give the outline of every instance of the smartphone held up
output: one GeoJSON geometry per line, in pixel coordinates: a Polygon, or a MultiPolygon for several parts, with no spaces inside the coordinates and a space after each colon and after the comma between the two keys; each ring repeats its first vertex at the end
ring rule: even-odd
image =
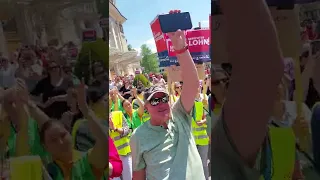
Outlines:
{"type": "Polygon", "coordinates": [[[190,14],[189,12],[182,12],[180,13],[176,13],[160,15],[158,17],[161,29],[162,32],[165,33],[175,32],[180,29],[181,30],[187,30],[192,29],[192,24],[190,14]]]}

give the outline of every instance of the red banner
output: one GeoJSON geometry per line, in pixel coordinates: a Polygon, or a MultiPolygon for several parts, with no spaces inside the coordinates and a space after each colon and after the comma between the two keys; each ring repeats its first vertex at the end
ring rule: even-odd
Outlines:
{"type": "Polygon", "coordinates": [[[159,20],[157,16],[156,18],[151,24],[151,28],[155,42],[158,54],[159,53],[167,50],[166,42],[164,37],[164,33],[162,33],[159,20]]]}
{"type": "MultiPolygon", "coordinates": [[[[209,52],[210,42],[210,33],[211,33],[209,29],[202,29],[198,30],[190,30],[186,32],[187,43],[189,48],[190,53],[198,53],[209,52]]],[[[169,57],[171,57],[175,56],[174,50],[171,42],[170,39],[167,38],[166,40],[169,51],[169,57]]]]}
{"type": "MultiPolygon", "coordinates": [[[[211,30],[211,25],[212,27],[211,22],[211,13],[209,16],[209,30],[211,30]]],[[[209,43],[211,44],[211,39],[210,37],[209,43]]],[[[210,35],[211,35],[211,34],[210,33],[210,35]]]]}

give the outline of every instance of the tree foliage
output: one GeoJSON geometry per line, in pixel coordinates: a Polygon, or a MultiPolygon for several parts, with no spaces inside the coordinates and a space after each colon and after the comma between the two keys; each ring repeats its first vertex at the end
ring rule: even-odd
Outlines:
{"type": "Polygon", "coordinates": [[[151,50],[146,44],[143,44],[141,47],[141,53],[142,59],[140,63],[141,67],[145,68],[144,69],[144,73],[148,73],[152,72],[155,73],[159,72],[159,65],[157,56],[154,52],[153,54],[151,50]]]}
{"type": "Polygon", "coordinates": [[[84,78],[86,83],[89,83],[91,79],[90,78],[92,75],[92,69],[90,69],[90,65],[94,64],[94,62],[102,62],[104,66],[104,68],[107,68],[109,63],[109,55],[108,51],[109,47],[108,46],[102,39],[98,38],[97,39],[97,40],[93,42],[84,42],[82,45],[75,67],[75,71],[74,73],[79,79],[84,78]],[[91,64],[90,62],[91,59],[91,64]]]}
{"type": "Polygon", "coordinates": [[[130,44],[127,46],[128,50],[129,51],[135,51],[130,44]]]}
{"type": "Polygon", "coordinates": [[[141,81],[145,88],[146,87],[150,87],[150,83],[148,79],[142,74],[139,74],[135,76],[134,80],[133,85],[137,87],[138,83],[138,81],[141,81]]]}

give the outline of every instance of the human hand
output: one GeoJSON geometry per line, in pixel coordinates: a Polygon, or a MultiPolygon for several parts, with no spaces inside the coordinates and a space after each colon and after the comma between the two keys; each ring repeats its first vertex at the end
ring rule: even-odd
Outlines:
{"type": "Polygon", "coordinates": [[[113,167],[111,163],[109,161],[109,176],[111,176],[113,172],[113,167]]]}
{"type": "MultiPolygon", "coordinates": [[[[172,43],[174,49],[176,50],[180,50],[186,47],[187,46],[186,39],[184,32],[185,31],[177,30],[176,32],[168,33],[168,35],[172,43]]],[[[172,10],[168,13],[171,14],[175,13],[179,13],[182,11],[178,10],[172,10]]]]}
{"type": "Polygon", "coordinates": [[[196,121],[196,123],[198,126],[202,126],[205,122],[204,120],[199,120],[201,121],[196,121]]]}
{"type": "Polygon", "coordinates": [[[62,114],[61,121],[68,129],[71,129],[73,117],[74,115],[74,113],[70,111],[66,111],[68,112],[65,112],[62,114]]]}
{"type": "Polygon", "coordinates": [[[132,93],[135,97],[137,94],[137,88],[133,87],[131,90],[132,93]]]}
{"type": "Polygon", "coordinates": [[[88,105],[86,99],[86,86],[83,78],[82,77],[81,83],[76,87],[77,101],[80,111],[84,114],[86,113],[88,109],[88,105]]]}
{"type": "Polygon", "coordinates": [[[300,146],[303,151],[307,151],[309,149],[310,139],[309,125],[307,121],[302,117],[299,117],[298,119],[297,117],[292,126],[293,132],[294,130],[295,135],[299,141],[300,146]]]}
{"type": "Polygon", "coordinates": [[[204,106],[207,106],[208,104],[208,99],[207,98],[203,98],[202,102],[204,106]]]}
{"type": "Polygon", "coordinates": [[[41,105],[43,107],[41,108],[46,108],[53,104],[55,101],[55,97],[50,97],[52,98],[49,98],[46,102],[41,105]]]}
{"type": "Polygon", "coordinates": [[[115,128],[114,124],[112,120],[112,114],[110,114],[109,117],[109,129],[114,130],[115,128]]]}
{"type": "Polygon", "coordinates": [[[4,104],[9,103],[13,103],[15,100],[17,94],[16,90],[16,86],[12,87],[2,91],[1,93],[3,93],[3,97],[1,98],[4,98],[0,100],[2,100],[6,103],[4,104]]]}
{"type": "Polygon", "coordinates": [[[16,92],[18,96],[19,94],[19,99],[18,97],[17,101],[22,101],[20,102],[27,103],[29,100],[29,92],[24,80],[18,78],[17,81],[16,88],[16,92]]]}

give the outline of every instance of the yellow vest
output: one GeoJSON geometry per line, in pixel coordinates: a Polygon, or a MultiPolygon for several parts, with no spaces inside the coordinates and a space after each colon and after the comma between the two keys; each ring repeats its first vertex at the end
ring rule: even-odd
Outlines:
{"type": "Polygon", "coordinates": [[[195,102],[194,109],[195,113],[194,111],[195,116],[192,120],[192,131],[195,141],[196,145],[204,146],[209,144],[209,138],[207,134],[207,129],[206,131],[207,125],[205,124],[198,126],[196,123],[196,121],[198,121],[202,120],[203,114],[203,103],[201,102],[195,102]]]}
{"type": "Polygon", "coordinates": [[[72,128],[72,133],[71,131],[73,146],[75,149],[76,145],[76,138],[77,132],[81,124],[87,120],[85,119],[80,119],[82,120],[77,120],[74,124],[72,128]]]}
{"type": "Polygon", "coordinates": [[[150,120],[150,115],[149,114],[145,112],[142,117],[142,121],[144,122],[148,122],[146,121],[150,120]]]}
{"type": "MultiPolygon", "coordinates": [[[[283,128],[275,127],[271,126],[273,127],[269,127],[269,140],[272,152],[272,165],[273,167],[271,168],[272,180],[292,180],[292,174],[293,174],[296,157],[295,138],[292,128],[283,128]]],[[[263,175],[262,177],[261,175],[260,180],[265,180],[263,175]]]]}
{"type": "MultiPolygon", "coordinates": [[[[129,141],[130,143],[130,140],[128,136],[124,137],[122,137],[121,138],[120,133],[113,131],[109,131],[109,134],[110,136],[113,140],[116,147],[118,151],[119,155],[125,156],[129,154],[131,151],[129,141]]],[[[113,111],[112,114],[112,120],[115,127],[116,128],[122,128],[122,124],[123,118],[122,120],[123,115],[121,111],[113,111]]]]}

